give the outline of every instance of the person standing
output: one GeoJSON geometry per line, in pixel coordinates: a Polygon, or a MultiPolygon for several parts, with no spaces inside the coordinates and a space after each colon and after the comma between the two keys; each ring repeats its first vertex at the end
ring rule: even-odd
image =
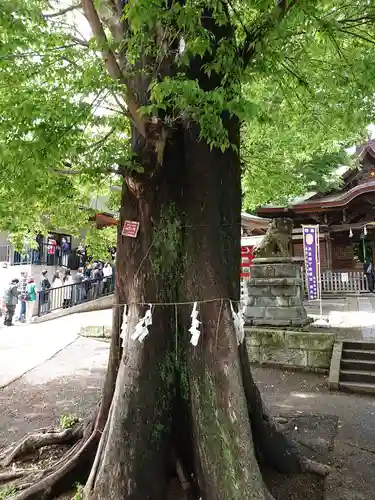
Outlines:
{"type": "Polygon", "coordinates": [[[20,307],[19,311],[18,320],[20,322],[25,322],[26,320],[26,295],[27,281],[28,283],[27,277],[27,273],[25,272],[21,272],[21,279],[19,285],[19,301],[20,307]]]}
{"type": "Polygon", "coordinates": [[[92,266],[87,261],[86,264],[83,270],[84,277],[85,293],[85,299],[90,298],[91,298],[92,282],[92,266]]]}
{"type": "Polygon", "coordinates": [[[102,283],[104,275],[103,276],[103,271],[100,264],[98,262],[94,262],[91,279],[92,279],[93,283],[93,298],[97,298],[101,295],[102,283]]]}
{"type": "Polygon", "coordinates": [[[70,249],[69,243],[68,243],[66,238],[64,236],[61,241],[61,246],[62,266],[67,268],[68,266],[68,261],[69,257],[70,249]]]}
{"type": "Polygon", "coordinates": [[[374,292],[374,271],[372,262],[370,258],[369,257],[365,259],[364,266],[364,274],[366,275],[368,287],[369,292],[372,293],[374,292]]]}
{"type": "Polygon", "coordinates": [[[57,243],[55,239],[51,233],[47,241],[47,264],[51,266],[55,265],[56,261],[56,255],[57,243]]]}
{"type": "Polygon", "coordinates": [[[42,273],[42,277],[40,283],[40,297],[39,297],[41,308],[41,312],[45,313],[49,312],[50,306],[50,295],[49,291],[51,287],[51,284],[48,278],[48,274],[47,270],[43,270],[42,273]]]}
{"type": "Polygon", "coordinates": [[[53,276],[52,281],[52,288],[50,293],[51,295],[51,301],[52,309],[58,309],[62,307],[63,300],[62,293],[63,281],[62,283],[61,275],[59,271],[56,271],[53,276]]]}
{"type": "Polygon", "coordinates": [[[110,250],[110,253],[113,261],[117,260],[116,259],[116,247],[112,247],[110,250]]]}
{"type": "Polygon", "coordinates": [[[43,236],[40,234],[38,234],[35,239],[36,241],[37,247],[34,251],[33,263],[36,264],[46,264],[46,260],[44,255],[42,255],[43,253],[43,236]]]}
{"type": "Polygon", "coordinates": [[[26,322],[29,323],[31,322],[33,317],[35,313],[35,307],[37,298],[36,285],[35,281],[33,277],[29,277],[28,282],[26,289],[26,322]]]}
{"type": "Polygon", "coordinates": [[[112,265],[107,262],[104,267],[103,270],[103,293],[104,295],[110,293],[112,285],[112,265]]]}
{"type": "Polygon", "coordinates": [[[84,246],[83,245],[79,245],[77,248],[76,252],[78,257],[78,267],[80,268],[84,268],[86,264],[86,251],[84,246]]]}
{"type": "Polygon", "coordinates": [[[9,326],[13,326],[13,318],[18,300],[19,291],[18,289],[19,279],[13,279],[10,283],[5,289],[4,294],[4,303],[6,308],[6,312],[4,321],[4,325],[9,326]]]}
{"type": "Polygon", "coordinates": [[[83,268],[80,267],[77,272],[75,276],[74,281],[75,287],[74,285],[73,303],[76,304],[81,302],[86,299],[85,294],[85,284],[84,282],[85,280],[83,268]]]}
{"type": "Polygon", "coordinates": [[[63,308],[67,308],[71,307],[72,304],[73,282],[70,269],[66,269],[65,272],[63,280],[63,308]]]}

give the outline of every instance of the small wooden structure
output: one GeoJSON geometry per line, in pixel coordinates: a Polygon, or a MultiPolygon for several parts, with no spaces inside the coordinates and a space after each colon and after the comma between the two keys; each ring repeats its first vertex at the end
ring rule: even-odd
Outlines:
{"type": "Polygon", "coordinates": [[[264,234],[265,234],[270,221],[266,219],[243,212],[241,214],[241,278],[246,278],[250,276],[250,267],[252,266],[253,254],[253,248],[261,241],[264,234]]]}
{"type": "Polygon", "coordinates": [[[268,225],[270,221],[268,218],[264,218],[243,212],[241,214],[241,237],[249,237],[263,235],[266,233],[268,225]]]}
{"type": "Polygon", "coordinates": [[[302,225],[319,224],[320,228],[320,248],[323,292],[350,292],[355,293],[367,291],[367,286],[363,271],[363,262],[367,257],[374,261],[375,233],[375,140],[371,140],[356,149],[358,160],[358,168],[352,169],[343,169],[340,187],[327,193],[309,193],[305,197],[292,201],[290,205],[284,207],[268,205],[258,209],[258,215],[271,218],[280,217],[288,217],[293,219],[294,227],[291,252],[294,257],[303,257],[302,230],[302,225]]]}

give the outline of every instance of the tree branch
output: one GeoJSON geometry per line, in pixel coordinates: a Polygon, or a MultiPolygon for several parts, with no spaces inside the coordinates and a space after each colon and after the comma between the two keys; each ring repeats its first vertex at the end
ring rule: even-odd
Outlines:
{"type": "Polygon", "coordinates": [[[287,71],[297,80],[299,84],[307,88],[308,88],[308,83],[306,79],[301,75],[296,72],[291,68],[287,65],[285,63],[281,62],[281,66],[287,71]]]}
{"type": "Polygon", "coordinates": [[[261,41],[288,13],[299,0],[279,0],[276,7],[272,11],[270,15],[265,20],[261,21],[254,27],[252,29],[244,28],[247,34],[242,50],[242,56],[244,67],[246,67],[254,57],[256,49],[256,43],[261,41]]]}
{"type": "Polygon", "coordinates": [[[343,24],[354,23],[358,23],[361,25],[363,25],[369,23],[373,23],[375,20],[375,14],[373,15],[370,14],[368,15],[352,19],[340,19],[339,18],[338,23],[343,24]]]}
{"type": "Polygon", "coordinates": [[[84,172],[80,170],[76,170],[54,169],[50,169],[50,171],[56,174],[63,175],[74,176],[78,175],[82,175],[84,172]]]}
{"type": "Polygon", "coordinates": [[[108,48],[108,41],[104,29],[92,0],[82,0],[83,12],[89,23],[93,33],[101,47],[101,54],[108,72],[113,79],[122,82],[126,88],[126,92],[125,101],[134,123],[139,133],[144,137],[146,137],[146,131],[145,124],[140,115],[139,110],[139,105],[135,95],[130,86],[129,82],[125,77],[121,70],[116,58],[112,50],[108,48]]]}
{"type": "Polygon", "coordinates": [[[70,6],[57,11],[50,14],[44,14],[43,16],[48,19],[58,17],[70,12],[78,9],[82,7],[81,2],[77,3],[70,6]]]}
{"type": "MultiPolygon", "coordinates": [[[[353,37],[358,38],[366,42],[373,44],[375,44],[375,39],[368,38],[368,37],[359,33],[350,31],[349,29],[341,29],[338,31],[342,31],[340,32],[345,33],[353,37]]],[[[367,33],[365,34],[369,36],[371,36],[367,34],[367,33]]]]}
{"type": "Polygon", "coordinates": [[[227,0],[227,2],[230,8],[232,9],[233,13],[238,20],[245,33],[245,34],[247,37],[251,35],[250,34],[248,30],[241,17],[236,10],[235,6],[233,5],[232,0],[227,0]]]}
{"type": "MultiPolygon", "coordinates": [[[[75,176],[83,175],[85,172],[85,170],[79,170],[59,169],[51,168],[50,170],[52,173],[60,175],[75,176]]],[[[106,168],[106,169],[100,172],[100,173],[107,174],[117,174],[119,173],[117,169],[113,168],[106,168]]]]}
{"type": "Polygon", "coordinates": [[[116,130],[116,128],[114,127],[112,127],[109,132],[106,133],[103,137],[87,147],[87,149],[96,149],[108,139],[116,130]]]}
{"type": "Polygon", "coordinates": [[[71,40],[77,44],[85,47],[88,48],[89,46],[88,42],[85,40],[75,36],[71,36],[71,40]]]}
{"type": "Polygon", "coordinates": [[[0,60],[14,59],[31,57],[36,56],[41,57],[45,57],[55,52],[61,51],[68,48],[75,47],[77,43],[70,43],[72,44],[63,45],[55,47],[50,48],[52,49],[47,49],[42,53],[41,53],[34,51],[15,53],[6,54],[2,56],[0,56],[0,60]]]}

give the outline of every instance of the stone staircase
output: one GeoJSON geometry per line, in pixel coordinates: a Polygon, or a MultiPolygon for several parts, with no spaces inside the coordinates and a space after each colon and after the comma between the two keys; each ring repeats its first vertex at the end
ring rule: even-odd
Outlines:
{"type": "Polygon", "coordinates": [[[329,380],[329,388],[349,392],[375,394],[375,342],[357,341],[342,341],[335,343],[331,364],[329,380]]]}

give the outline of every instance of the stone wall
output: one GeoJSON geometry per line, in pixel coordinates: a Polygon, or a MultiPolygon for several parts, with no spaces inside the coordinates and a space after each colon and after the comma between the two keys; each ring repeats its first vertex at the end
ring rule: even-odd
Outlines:
{"type": "Polygon", "coordinates": [[[246,327],[245,330],[250,362],[284,367],[288,367],[308,369],[320,369],[329,370],[333,347],[336,335],[335,333],[318,331],[289,331],[280,329],[276,329],[253,327],[246,327]]]}

